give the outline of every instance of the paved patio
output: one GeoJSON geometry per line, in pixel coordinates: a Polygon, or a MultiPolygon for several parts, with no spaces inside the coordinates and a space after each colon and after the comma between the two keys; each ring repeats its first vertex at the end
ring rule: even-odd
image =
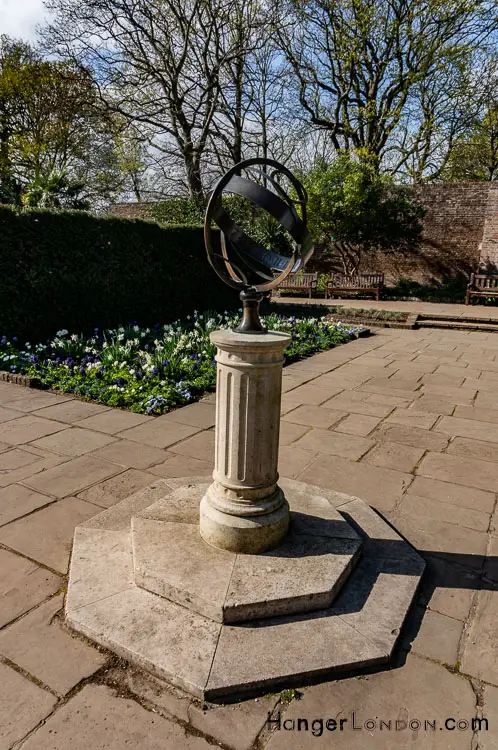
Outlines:
{"type": "Polygon", "coordinates": [[[305,688],[296,696],[270,696],[233,706],[208,707],[144,675],[65,630],[60,621],[74,526],[159,478],[203,474],[212,471],[214,397],[156,419],[8,384],[0,385],[0,750],[70,750],[138,748],[145,750],[232,748],[300,749],[326,745],[345,749],[417,747],[486,750],[498,747],[498,530],[496,508],[498,477],[498,335],[477,332],[385,330],[284,369],[280,474],[362,497],[394,525],[427,558],[429,568],[391,670],[305,688]],[[489,730],[471,728],[475,716],[488,718],[489,730]],[[317,720],[337,719],[320,738],[317,720]],[[280,725],[265,726],[269,710],[280,725]],[[379,721],[392,722],[392,729],[379,729],[379,721]],[[423,724],[436,720],[436,730],[423,724]]]}

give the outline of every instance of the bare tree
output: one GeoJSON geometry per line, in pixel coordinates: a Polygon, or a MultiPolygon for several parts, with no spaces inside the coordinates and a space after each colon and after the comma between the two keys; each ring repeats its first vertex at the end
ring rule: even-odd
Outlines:
{"type": "Polygon", "coordinates": [[[439,105],[448,106],[445,96],[431,90],[431,85],[437,82],[443,62],[481,44],[496,26],[494,4],[483,0],[316,0],[302,4],[291,0],[282,0],[281,13],[282,25],[278,33],[282,47],[296,78],[300,102],[312,124],[325,130],[337,151],[366,151],[381,161],[410,105],[414,90],[421,87],[419,121],[421,125],[420,137],[413,142],[423,149],[428,127],[439,105]]]}
{"type": "Polygon", "coordinates": [[[46,5],[55,17],[44,33],[45,44],[66,57],[73,57],[91,68],[100,86],[101,97],[113,111],[135,123],[146,124],[155,130],[154,147],[168,157],[179,154],[183,163],[186,186],[192,197],[203,199],[202,162],[219,102],[221,85],[227,66],[234,64],[241,57],[240,37],[233,34],[232,16],[239,0],[47,0],[46,5]]]}

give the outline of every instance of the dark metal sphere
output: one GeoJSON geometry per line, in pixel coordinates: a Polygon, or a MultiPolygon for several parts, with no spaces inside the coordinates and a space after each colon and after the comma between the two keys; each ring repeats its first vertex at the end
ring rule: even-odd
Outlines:
{"type": "Polygon", "coordinates": [[[306,191],[297,178],[285,167],[276,161],[262,158],[252,158],[241,162],[232,168],[218,181],[210,195],[206,211],[204,228],[205,242],[209,261],[220,278],[229,285],[242,291],[250,289],[262,293],[275,288],[291,273],[296,272],[303,267],[313,251],[313,243],[306,226],[306,191]],[[261,246],[236,225],[223,207],[221,197],[226,192],[244,197],[257,207],[263,209],[279,222],[292,238],[296,245],[290,258],[261,246]],[[278,182],[279,174],[287,177],[299,197],[294,201],[289,197],[278,182]],[[213,248],[212,228],[213,220],[221,231],[221,252],[213,248]],[[250,167],[260,167],[258,176],[266,184],[260,184],[240,175],[245,169],[251,174],[250,167]],[[301,217],[297,212],[295,204],[301,207],[301,217]],[[266,172],[267,168],[271,168],[271,173],[266,172]]]}

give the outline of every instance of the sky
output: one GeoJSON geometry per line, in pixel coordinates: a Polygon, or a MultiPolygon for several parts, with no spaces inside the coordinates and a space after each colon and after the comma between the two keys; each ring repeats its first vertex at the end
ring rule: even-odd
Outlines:
{"type": "Polygon", "coordinates": [[[0,0],[0,34],[6,34],[13,37],[20,38],[32,42],[36,40],[35,26],[39,23],[43,22],[47,15],[43,5],[43,0],[0,0]]]}

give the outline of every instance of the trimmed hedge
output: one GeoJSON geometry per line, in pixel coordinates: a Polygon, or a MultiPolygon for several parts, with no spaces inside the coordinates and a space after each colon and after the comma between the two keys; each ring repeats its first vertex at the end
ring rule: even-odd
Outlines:
{"type": "Polygon", "coordinates": [[[236,293],[220,281],[208,263],[201,228],[185,226],[163,227],[153,222],[96,216],[80,211],[31,210],[19,213],[7,206],[0,206],[0,335],[40,340],[60,329],[86,332],[96,327],[107,328],[132,321],[145,325],[170,322],[199,309],[225,310],[241,306],[236,293]]]}

